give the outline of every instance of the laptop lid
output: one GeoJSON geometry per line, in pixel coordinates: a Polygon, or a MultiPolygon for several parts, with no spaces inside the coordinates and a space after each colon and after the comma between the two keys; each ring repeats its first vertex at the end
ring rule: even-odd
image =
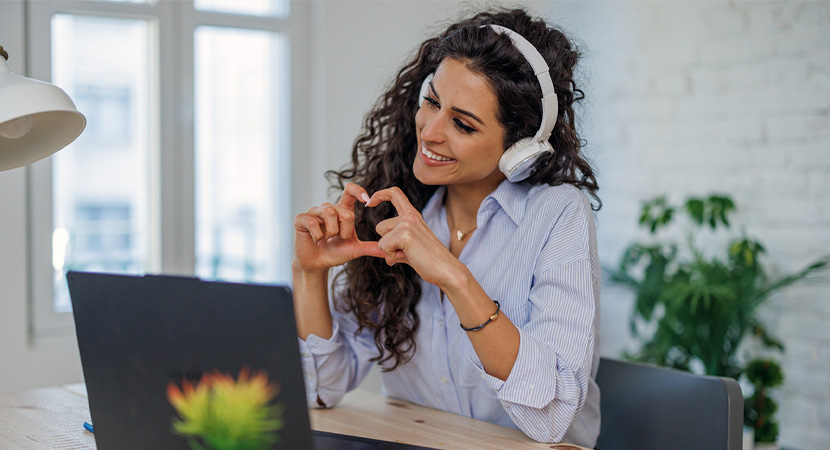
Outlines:
{"type": "Polygon", "coordinates": [[[193,278],[162,276],[136,276],[73,272],[67,274],[80,352],[97,447],[101,449],[188,449],[187,440],[172,432],[172,420],[178,415],[166,397],[168,383],[185,379],[198,380],[202,374],[218,370],[235,378],[243,367],[266,373],[270,382],[278,382],[280,389],[275,401],[282,405],[283,425],[279,432],[280,440],[275,449],[312,449],[311,435],[295,325],[291,292],[288,287],[203,281],[193,278]]]}

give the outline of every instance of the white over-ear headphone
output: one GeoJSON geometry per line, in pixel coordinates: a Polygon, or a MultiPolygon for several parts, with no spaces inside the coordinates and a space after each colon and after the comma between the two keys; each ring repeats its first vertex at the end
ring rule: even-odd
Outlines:
{"type": "MultiPolygon", "coordinates": [[[[530,176],[532,166],[539,156],[554,151],[548,140],[553,130],[558,113],[558,103],[547,63],[537,49],[521,35],[510,29],[497,25],[486,25],[498,33],[506,34],[510,37],[514,45],[530,64],[539,81],[542,93],[542,121],[540,127],[535,136],[521,139],[509,147],[503,154],[499,162],[499,168],[511,182],[517,182],[525,179],[530,176]]],[[[430,74],[426,77],[421,87],[418,103],[420,107],[429,91],[429,86],[434,74],[430,74]]]]}

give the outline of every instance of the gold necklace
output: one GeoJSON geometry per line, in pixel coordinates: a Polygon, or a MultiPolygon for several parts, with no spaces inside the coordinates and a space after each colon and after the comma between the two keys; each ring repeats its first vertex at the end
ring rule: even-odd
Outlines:
{"type": "Polygon", "coordinates": [[[471,229],[467,231],[463,231],[455,227],[454,222],[450,216],[448,215],[449,220],[452,227],[456,229],[456,237],[458,241],[461,241],[465,239],[465,237],[469,237],[469,234],[476,230],[477,229],[477,225],[471,229]]]}
{"type": "Polygon", "coordinates": [[[478,227],[474,227],[474,228],[466,232],[462,232],[461,230],[456,230],[456,236],[458,241],[461,241],[467,236],[474,231],[478,227]]]}

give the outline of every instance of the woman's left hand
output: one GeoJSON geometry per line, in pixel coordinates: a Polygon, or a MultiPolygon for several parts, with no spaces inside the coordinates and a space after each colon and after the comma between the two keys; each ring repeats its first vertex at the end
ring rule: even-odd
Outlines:
{"type": "MultiPolygon", "coordinates": [[[[419,211],[413,206],[399,188],[394,187],[375,192],[365,206],[376,206],[384,201],[391,201],[399,216],[379,222],[375,229],[382,237],[377,243],[386,256],[387,264],[408,263],[426,281],[439,287],[446,295],[456,312],[461,323],[470,326],[481,324],[492,314],[494,303],[468,270],[435,235],[427,225],[419,211]]],[[[486,372],[504,381],[510,374],[518,356],[520,333],[504,312],[494,323],[479,331],[468,333],[469,338],[486,372]]]]}
{"type": "Polygon", "coordinates": [[[376,206],[384,201],[391,201],[399,216],[377,223],[376,230],[381,237],[378,242],[381,250],[387,254],[386,260],[387,264],[405,263],[410,265],[424,280],[439,287],[445,286],[451,282],[459,261],[435,235],[426,223],[420,213],[410,202],[404,193],[397,186],[375,192],[366,204],[367,207],[376,206]]]}

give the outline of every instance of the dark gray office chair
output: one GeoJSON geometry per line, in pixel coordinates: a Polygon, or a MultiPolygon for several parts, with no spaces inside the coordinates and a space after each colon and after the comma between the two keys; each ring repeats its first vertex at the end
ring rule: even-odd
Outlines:
{"type": "Polygon", "coordinates": [[[728,378],[696,375],[681,371],[605,358],[601,358],[596,380],[601,392],[601,428],[597,449],[604,450],[737,450],[742,449],[743,401],[740,387],[735,380],[728,378]]]}

